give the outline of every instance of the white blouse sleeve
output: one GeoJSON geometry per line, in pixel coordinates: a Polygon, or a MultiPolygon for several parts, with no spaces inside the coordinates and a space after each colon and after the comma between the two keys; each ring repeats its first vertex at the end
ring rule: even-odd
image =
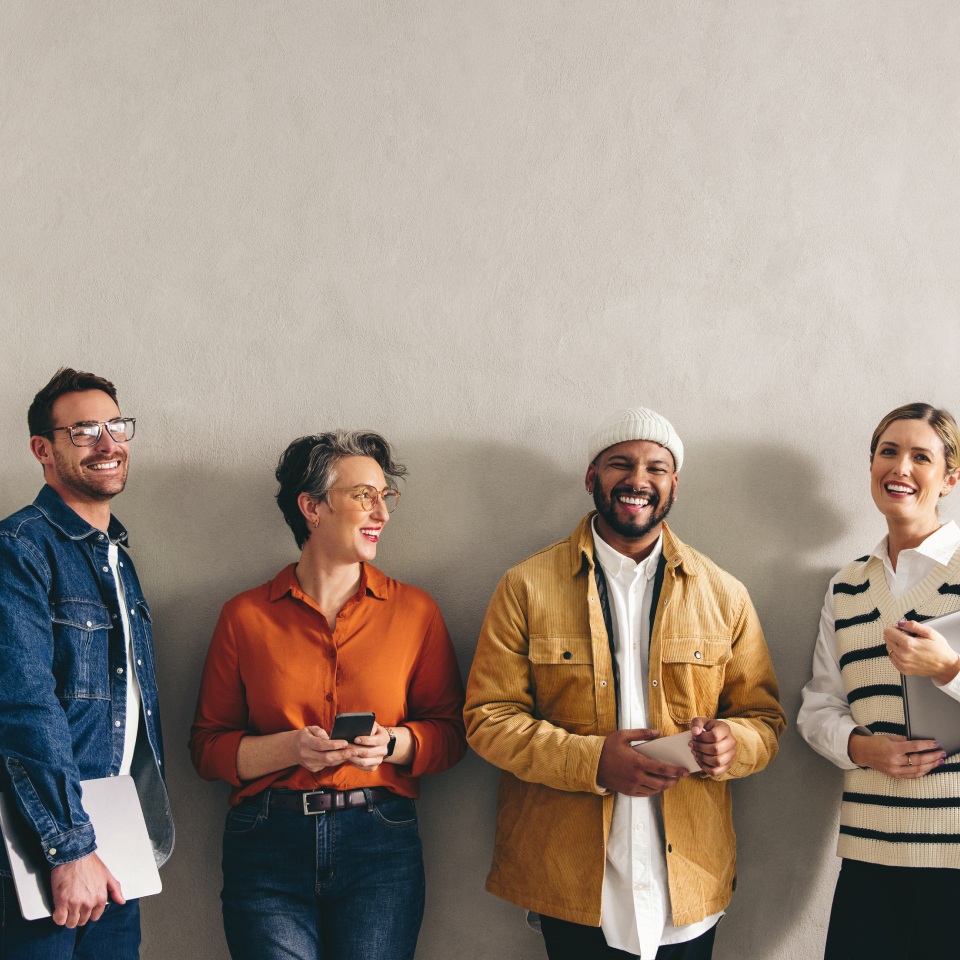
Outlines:
{"type": "Polygon", "coordinates": [[[856,769],[857,765],[848,757],[848,739],[857,725],[852,715],[843,681],[836,647],[833,593],[835,576],[829,584],[821,614],[819,630],[813,660],[813,677],[802,690],[802,704],[797,721],[798,731],[813,749],[842,769],[856,769]]]}

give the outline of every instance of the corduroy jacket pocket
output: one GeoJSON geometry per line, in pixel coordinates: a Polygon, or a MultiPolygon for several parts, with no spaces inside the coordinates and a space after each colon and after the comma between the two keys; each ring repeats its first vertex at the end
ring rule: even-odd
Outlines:
{"type": "Polygon", "coordinates": [[[555,636],[531,635],[529,643],[529,654],[537,714],[546,720],[559,724],[593,725],[596,721],[596,701],[592,642],[590,636],[555,636]]]}
{"type": "Polygon", "coordinates": [[[671,719],[684,728],[695,717],[714,718],[725,675],[725,665],[732,657],[730,637],[705,637],[675,636],[662,639],[662,678],[663,694],[671,719]]]}

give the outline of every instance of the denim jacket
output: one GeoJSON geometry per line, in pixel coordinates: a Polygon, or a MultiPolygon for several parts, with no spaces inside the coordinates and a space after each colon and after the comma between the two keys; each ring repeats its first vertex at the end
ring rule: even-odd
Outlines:
{"type": "MultiPolygon", "coordinates": [[[[106,535],[79,516],[46,484],[32,504],[0,522],[0,790],[13,791],[18,807],[38,835],[50,867],[78,860],[96,850],[95,832],[82,806],[80,780],[118,775],[124,748],[127,673],[125,640],[115,581],[108,562],[109,541],[127,545],[128,534],[113,516],[106,535]]],[[[135,782],[158,865],[166,861],[173,849],[174,829],[163,775],[164,763],[149,610],[128,552],[120,548],[118,569],[128,607],[134,663],[142,699],[142,718],[131,770],[135,782]]],[[[5,852],[0,844],[0,873],[10,875],[5,852]]]]}

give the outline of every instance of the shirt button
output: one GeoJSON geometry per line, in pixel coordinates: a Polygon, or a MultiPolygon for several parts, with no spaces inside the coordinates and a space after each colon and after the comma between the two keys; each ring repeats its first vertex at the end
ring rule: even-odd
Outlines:
{"type": "Polygon", "coordinates": [[[638,891],[643,891],[644,887],[643,883],[637,883],[634,888],[638,891]]]}
{"type": "Polygon", "coordinates": [[[104,538],[104,536],[102,533],[98,535],[98,539],[101,540],[105,539],[104,538]]]}
{"type": "Polygon", "coordinates": [[[123,563],[121,560],[119,563],[120,568],[121,567],[123,567],[123,563]]]}
{"type": "Polygon", "coordinates": [[[150,716],[152,716],[152,711],[148,709],[147,711],[147,715],[150,716]]]}
{"type": "Polygon", "coordinates": [[[112,619],[115,621],[117,619],[117,615],[113,614],[115,615],[112,615],[112,619]]]}
{"type": "Polygon", "coordinates": [[[131,616],[134,615],[135,612],[133,608],[130,609],[130,614],[131,616]]]}
{"type": "Polygon", "coordinates": [[[643,824],[641,823],[637,823],[635,828],[639,831],[643,831],[643,824]]]}
{"type": "Polygon", "coordinates": [[[54,856],[56,855],[57,851],[57,849],[53,847],[50,847],[48,851],[49,855],[54,856]]]}
{"type": "Polygon", "coordinates": [[[117,668],[117,673],[119,674],[123,674],[123,668],[117,668]]]}
{"type": "Polygon", "coordinates": [[[115,721],[115,727],[120,727],[120,721],[115,721]]]}
{"type": "Polygon", "coordinates": [[[652,686],[655,687],[659,686],[658,685],[658,681],[657,680],[653,680],[652,682],[652,686]]]}
{"type": "Polygon", "coordinates": [[[142,665],[142,660],[140,659],[138,659],[137,662],[138,665],[142,665]]]}
{"type": "Polygon", "coordinates": [[[87,628],[92,627],[92,622],[88,620],[87,622],[86,620],[86,626],[89,627],[87,628]]]}
{"type": "Polygon", "coordinates": [[[333,697],[332,696],[331,694],[327,694],[325,699],[326,699],[327,702],[332,702],[333,697]]]}
{"type": "Polygon", "coordinates": [[[637,588],[635,587],[633,587],[631,592],[634,594],[638,593],[637,592],[637,588]]]}
{"type": "Polygon", "coordinates": [[[108,566],[105,566],[102,568],[103,572],[108,572],[109,569],[108,566]]]}

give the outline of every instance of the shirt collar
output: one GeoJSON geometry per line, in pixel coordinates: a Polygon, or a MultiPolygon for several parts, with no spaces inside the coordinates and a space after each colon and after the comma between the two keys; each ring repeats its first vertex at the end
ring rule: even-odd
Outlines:
{"type": "MultiPolygon", "coordinates": [[[[902,551],[902,553],[914,552],[927,557],[942,565],[947,565],[960,545],[960,528],[955,521],[951,520],[929,536],[919,545],[911,551],[902,551]]],[[[884,562],[889,562],[888,543],[888,538],[884,537],[873,550],[870,555],[876,557],[884,562]]]]}
{"type": "Polygon", "coordinates": [[[658,538],[650,554],[642,561],[638,563],[618,551],[605,541],[598,533],[596,527],[596,515],[591,522],[595,557],[606,573],[615,578],[626,572],[635,575],[638,571],[647,581],[655,575],[662,548],[663,540],[662,532],[658,538]]]}
{"type": "MultiPolygon", "coordinates": [[[[71,509],[51,486],[45,484],[34,501],[34,505],[49,523],[69,538],[76,541],[85,539],[102,532],[90,524],[71,509]]],[[[111,541],[129,546],[129,540],[127,532],[123,525],[111,514],[107,533],[111,541]]]]}
{"type": "MultiPolygon", "coordinates": [[[[302,589],[296,574],[296,563],[291,563],[270,581],[268,600],[274,602],[289,594],[296,598],[304,600],[315,606],[314,601],[308,597],[302,589]]],[[[371,565],[364,563],[362,567],[361,580],[353,600],[358,601],[367,595],[383,600],[387,599],[387,576],[371,565]]]]}

